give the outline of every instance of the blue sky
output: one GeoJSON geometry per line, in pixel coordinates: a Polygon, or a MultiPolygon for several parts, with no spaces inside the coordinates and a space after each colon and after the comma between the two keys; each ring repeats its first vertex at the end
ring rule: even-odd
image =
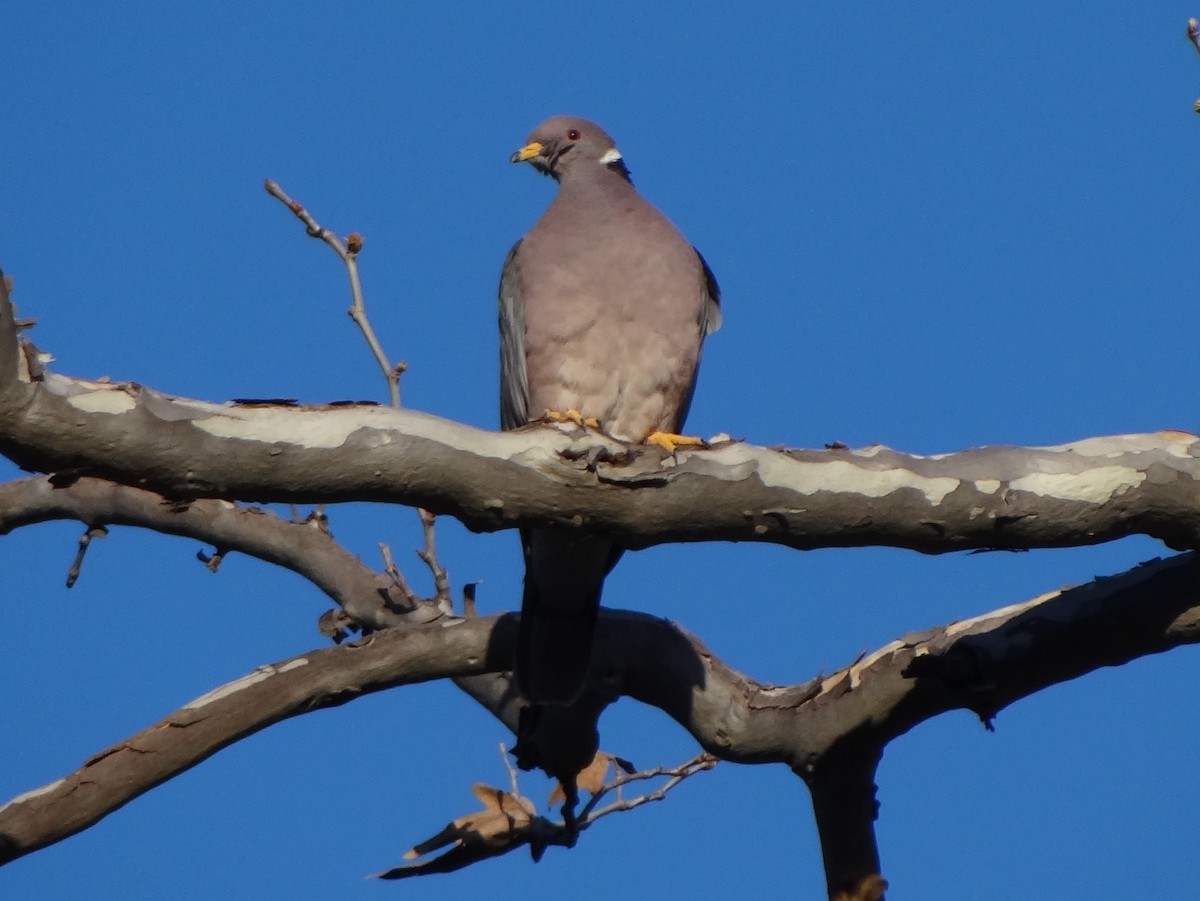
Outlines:
{"type": "MultiPolygon", "coordinates": [[[[341,266],[260,188],[271,176],[330,227],[367,236],[361,264],[372,321],[391,354],[411,364],[403,383],[406,405],[487,428],[496,425],[495,287],[503,255],[550,199],[554,185],[505,160],[541,118],[564,111],[599,120],[616,138],[638,185],[703,250],[724,288],[725,327],[708,344],[689,430],[806,447],[834,440],[934,453],[987,444],[1054,444],[1090,435],[1196,426],[1196,256],[1200,211],[1194,193],[1200,60],[1182,35],[1192,8],[1164,2],[924,3],[918,13],[880,2],[808,4],[603,4],[232,4],[4,4],[0,105],[0,265],[16,280],[15,298],[63,373],[129,379],[192,397],[384,398],[383,386],[348,319],[341,266]]],[[[551,850],[537,867],[518,854],[456,875],[396,886],[362,880],[472,805],[471,782],[503,783],[500,726],[449,688],[423,685],[288,722],[232,748],[68,841],[0,870],[0,896],[15,898],[366,898],[666,896],[819,897],[821,867],[805,788],[783,768],[722,766],[658,804],[599,824],[572,853],[551,850]]],[[[893,899],[1123,898],[1190,895],[1199,793],[1194,781],[1196,655],[1183,651],[1097,674],[1002,711],[990,735],[966,712],[931,721],[888,748],[880,772],[880,844],[893,899]]],[[[10,637],[1,660],[0,796],[39,786],[220,682],[320,644],[313,622],[329,603],[295,576],[234,556],[215,577],[194,561],[197,543],[118,529],[92,549],[76,589],[61,588],[81,527],[57,523],[0,539],[10,637]]],[[[1101,548],[932,558],[888,549],[810,552],[728,545],[659,548],[626,557],[607,584],[606,603],[668,615],[704,638],[723,659],[763,680],[801,681],[901,635],[1129,567],[1164,550],[1146,539],[1101,548]]],[[[438,536],[455,584],[479,579],[482,610],[514,608],[521,578],[515,535],[475,536],[446,521],[438,536]]],[[[624,702],[604,717],[604,746],[647,767],[692,755],[688,737],[658,713],[624,702]]],[[[403,559],[420,538],[415,513],[353,506],[331,511],[335,536],[374,566],[381,539],[403,559]]],[[[545,786],[528,777],[522,787],[540,801],[545,786]]]]}

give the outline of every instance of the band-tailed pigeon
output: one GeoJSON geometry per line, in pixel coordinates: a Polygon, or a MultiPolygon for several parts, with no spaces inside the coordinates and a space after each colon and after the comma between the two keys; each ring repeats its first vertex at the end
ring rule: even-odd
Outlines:
{"type": "MultiPolygon", "coordinates": [[[[670,450],[677,442],[693,394],[703,338],[720,326],[719,288],[705,261],[666,218],[639,195],[611,138],[593,122],[559,115],[540,124],[510,162],[528,162],[560,183],[555,198],[532,228],[512,248],[503,267],[499,292],[501,428],[513,429],[545,417],[598,422],[603,431],[627,441],[656,443],[670,450]]],[[[609,538],[536,527],[521,532],[526,570],[515,674],[525,698],[537,704],[568,704],[578,695],[586,678],[603,580],[622,552],[609,538]]]]}

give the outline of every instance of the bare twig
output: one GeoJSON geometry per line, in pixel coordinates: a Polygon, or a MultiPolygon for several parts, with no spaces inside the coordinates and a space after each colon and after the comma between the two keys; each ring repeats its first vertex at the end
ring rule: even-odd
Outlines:
{"type": "Polygon", "coordinates": [[[356,258],[363,246],[363,237],[357,233],[350,234],[344,241],[330,230],[320,226],[304,206],[289,197],[275,181],[268,179],[263,183],[266,191],[285,205],[304,224],[309,235],[324,242],[337,254],[346,267],[353,302],[347,312],[362,333],[387,382],[391,407],[400,408],[399,378],[407,367],[402,361],[392,366],[383,350],[366,315],[356,258]]]}
{"type": "Polygon", "coordinates": [[[385,566],[385,571],[399,591],[410,604],[416,604],[417,597],[396,565],[389,546],[385,543],[380,542],[379,547],[385,566]]]}
{"type": "Polygon", "coordinates": [[[501,742],[498,747],[499,747],[500,756],[508,774],[511,791],[513,795],[519,795],[518,774],[516,770],[509,759],[508,751],[505,744],[501,742]]]}
{"type": "Polygon", "coordinates": [[[104,525],[89,527],[79,539],[77,552],[69,569],[66,580],[66,588],[72,588],[78,579],[86,552],[93,538],[103,538],[107,536],[108,532],[104,525]]]}
{"type": "Polygon", "coordinates": [[[666,794],[684,780],[697,773],[713,769],[719,760],[706,751],[675,767],[660,767],[630,774],[622,773],[605,785],[584,805],[579,814],[578,827],[580,832],[602,817],[614,813],[628,811],[647,803],[662,800],[666,794]],[[670,778],[655,790],[627,800],[621,796],[621,789],[628,784],[666,776],[670,778]],[[618,799],[603,807],[597,807],[606,795],[616,792],[618,799]]]}
{"type": "Polygon", "coordinates": [[[394,560],[390,547],[384,543],[378,544],[384,561],[386,573],[410,607],[426,607],[436,610],[439,614],[452,616],[454,612],[450,594],[449,582],[446,571],[437,560],[434,532],[434,516],[426,510],[420,510],[424,534],[424,548],[416,551],[417,556],[431,571],[435,586],[435,594],[429,598],[420,598],[407,582],[394,560]]]}
{"type": "Polygon", "coordinates": [[[452,605],[450,599],[450,588],[446,570],[440,564],[437,557],[434,527],[436,516],[427,510],[419,507],[418,511],[422,523],[424,543],[424,548],[415,553],[429,569],[433,577],[435,589],[435,599],[450,609],[452,605]]]}

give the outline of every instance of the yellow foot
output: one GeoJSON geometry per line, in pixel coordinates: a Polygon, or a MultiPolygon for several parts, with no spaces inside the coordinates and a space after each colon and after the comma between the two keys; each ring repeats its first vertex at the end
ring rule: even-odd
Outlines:
{"type": "Polygon", "coordinates": [[[680,446],[696,447],[708,447],[707,442],[699,437],[687,436],[656,431],[645,439],[645,443],[659,447],[672,454],[680,446]]]}
{"type": "Polygon", "coordinates": [[[599,429],[599,422],[593,417],[584,417],[581,412],[571,409],[564,411],[554,411],[546,408],[543,413],[543,419],[550,422],[559,423],[571,422],[578,426],[599,429]]]}

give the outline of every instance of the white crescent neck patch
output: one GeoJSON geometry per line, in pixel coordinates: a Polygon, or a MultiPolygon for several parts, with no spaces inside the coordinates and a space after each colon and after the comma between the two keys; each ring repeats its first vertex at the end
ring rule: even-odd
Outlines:
{"type": "Polygon", "coordinates": [[[614,147],[608,150],[599,158],[599,162],[604,165],[607,165],[618,161],[622,159],[622,154],[614,147]]]}

